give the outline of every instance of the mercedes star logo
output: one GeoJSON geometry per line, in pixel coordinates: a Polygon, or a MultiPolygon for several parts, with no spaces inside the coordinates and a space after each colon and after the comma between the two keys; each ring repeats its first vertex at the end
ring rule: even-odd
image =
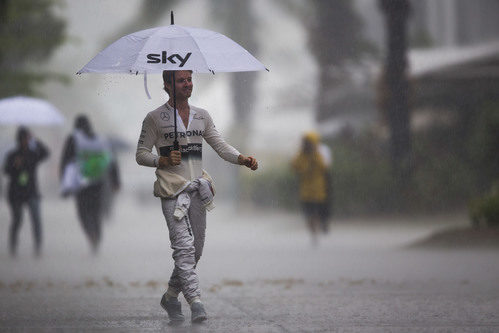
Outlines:
{"type": "Polygon", "coordinates": [[[160,116],[161,118],[161,120],[165,121],[169,121],[170,119],[170,117],[168,113],[166,112],[161,112],[160,116]]]}

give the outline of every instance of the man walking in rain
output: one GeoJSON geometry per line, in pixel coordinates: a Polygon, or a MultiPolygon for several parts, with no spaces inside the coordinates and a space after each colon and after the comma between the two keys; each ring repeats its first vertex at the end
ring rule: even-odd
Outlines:
{"type": "Polygon", "coordinates": [[[256,158],[243,156],[233,147],[226,143],[217,130],[209,113],[188,103],[193,89],[192,71],[175,71],[175,82],[173,82],[173,71],[163,71],[164,90],[170,95],[168,102],[148,114],[144,119],[136,153],[137,164],[156,168],[157,179],[154,184],[154,195],[161,198],[161,204],[168,228],[175,266],[169,281],[168,289],[162,298],[160,304],[167,312],[172,323],[178,323],[184,320],[178,296],[181,291],[191,308],[191,322],[196,323],[206,320],[207,316],[202,302],[196,266],[202,254],[204,244],[206,223],[206,211],[213,207],[214,188],[212,179],[202,168],[202,138],[225,160],[234,164],[244,165],[252,170],[256,170],[258,166],[256,158]],[[174,150],[174,110],[173,89],[175,89],[176,97],[179,150],[174,150]],[[157,155],[152,152],[152,146],[156,147],[157,155]]]}
{"type": "Polygon", "coordinates": [[[17,132],[17,148],[8,154],[4,167],[4,171],[10,179],[8,189],[8,202],[11,209],[12,216],[12,220],[9,233],[9,240],[10,254],[15,257],[17,250],[18,235],[22,220],[22,209],[24,205],[28,206],[31,217],[33,232],[33,236],[35,243],[34,252],[37,257],[41,254],[42,233],[41,228],[40,205],[40,195],[38,187],[37,174],[36,170],[39,164],[49,156],[49,151],[45,145],[32,137],[28,129],[24,127],[20,127],[17,132]]]}

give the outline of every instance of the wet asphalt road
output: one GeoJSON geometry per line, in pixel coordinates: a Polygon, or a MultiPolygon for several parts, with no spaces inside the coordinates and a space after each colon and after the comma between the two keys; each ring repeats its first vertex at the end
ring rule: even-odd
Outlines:
{"type": "MultiPolygon", "coordinates": [[[[122,197],[111,221],[106,225],[103,246],[98,257],[91,256],[77,223],[73,203],[54,199],[45,201],[43,207],[45,239],[43,258],[32,258],[30,229],[25,221],[21,235],[19,256],[15,259],[9,258],[4,236],[0,243],[0,331],[32,331],[191,332],[492,332],[499,331],[499,263],[497,250],[443,250],[407,249],[403,247],[445,225],[467,223],[462,217],[439,217],[416,220],[409,227],[401,221],[361,220],[337,221],[329,234],[321,238],[318,246],[312,246],[310,239],[303,227],[301,217],[296,215],[247,209],[242,214],[221,203],[208,217],[207,243],[199,268],[203,298],[209,318],[204,324],[192,326],[188,320],[181,327],[171,327],[159,303],[173,265],[165,225],[162,219],[159,203],[137,206],[132,197],[122,197]]],[[[8,211],[2,202],[0,231],[5,237],[8,229],[8,211]]],[[[190,313],[182,298],[184,315],[189,319],[190,313]]]]}

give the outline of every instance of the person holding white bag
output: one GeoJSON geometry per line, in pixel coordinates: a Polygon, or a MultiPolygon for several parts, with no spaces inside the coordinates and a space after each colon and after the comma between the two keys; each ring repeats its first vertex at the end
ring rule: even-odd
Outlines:
{"type": "Polygon", "coordinates": [[[110,178],[113,190],[117,191],[120,186],[120,181],[117,166],[112,156],[110,147],[106,139],[95,134],[88,119],[85,115],[81,115],[76,118],[73,132],[65,142],[60,166],[61,188],[61,194],[65,197],[72,194],[75,196],[79,220],[91,246],[92,252],[97,253],[101,241],[103,208],[103,199],[105,182],[110,178]]]}

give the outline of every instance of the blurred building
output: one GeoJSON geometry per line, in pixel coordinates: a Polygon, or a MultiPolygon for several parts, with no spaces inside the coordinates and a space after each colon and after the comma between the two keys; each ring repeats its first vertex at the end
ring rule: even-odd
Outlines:
{"type": "Polygon", "coordinates": [[[499,8],[499,1],[495,0],[478,0],[474,1],[462,0],[440,0],[438,1],[430,0],[411,1],[413,7],[411,25],[411,35],[413,41],[417,42],[418,35],[424,38],[424,34],[429,38],[430,46],[452,46],[473,44],[497,39],[499,35],[499,22],[498,18],[499,8]]]}
{"type": "MultiPolygon", "coordinates": [[[[499,39],[499,21],[496,16],[499,11],[499,0],[477,0],[473,1],[463,0],[411,0],[412,8],[409,23],[411,45],[415,47],[435,47],[450,46],[474,44],[499,39]]],[[[368,39],[380,48],[384,49],[384,33],[383,18],[378,6],[378,1],[368,0],[355,0],[356,8],[364,23],[364,33],[368,39]]]]}
{"type": "Polygon", "coordinates": [[[479,105],[485,102],[499,102],[499,40],[495,42],[488,42],[476,45],[457,47],[436,48],[427,50],[414,50],[409,53],[409,60],[411,67],[412,99],[413,107],[420,108],[429,107],[434,108],[456,110],[464,108],[470,108],[470,105],[479,105]]]}
{"type": "MultiPolygon", "coordinates": [[[[411,107],[427,109],[438,108],[453,109],[483,100],[499,100],[499,22],[497,14],[499,10],[499,0],[479,0],[475,1],[459,0],[411,0],[412,9],[408,24],[409,28],[408,76],[411,83],[411,107]]],[[[365,36],[380,50],[380,58],[368,58],[346,70],[351,74],[340,87],[330,94],[330,109],[327,114],[320,117],[319,131],[326,136],[336,135],[341,127],[359,128],[378,120],[377,100],[379,92],[378,86],[385,46],[385,34],[383,17],[376,1],[356,0],[356,8],[364,23],[365,36]]]]}

